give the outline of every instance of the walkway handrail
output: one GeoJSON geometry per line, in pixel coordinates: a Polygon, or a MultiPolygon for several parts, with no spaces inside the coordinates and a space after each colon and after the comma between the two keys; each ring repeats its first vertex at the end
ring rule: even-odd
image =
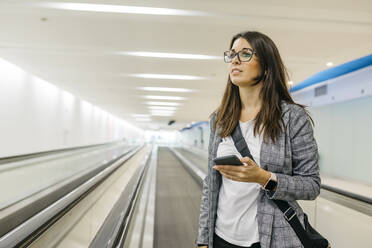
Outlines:
{"type": "Polygon", "coordinates": [[[105,168],[92,177],[88,179],[83,183],[44,209],[10,231],[0,238],[0,248],[16,247],[30,243],[42,234],[49,226],[53,224],[97,186],[110,175],[126,161],[137,153],[142,147],[137,147],[129,152],[124,154],[118,158],[116,158],[106,164],[105,168]]]}
{"type": "Polygon", "coordinates": [[[117,141],[113,141],[95,144],[91,145],[79,146],[64,148],[58,149],[54,149],[50,150],[24,154],[11,156],[5,157],[0,157],[0,165],[2,164],[19,161],[32,158],[40,157],[48,155],[60,153],[69,151],[73,151],[83,149],[108,145],[123,142],[123,140],[115,140],[117,141]]]}
{"type": "Polygon", "coordinates": [[[145,172],[149,166],[150,157],[153,155],[151,150],[146,155],[143,162],[137,169],[118,199],[103,223],[89,247],[92,248],[103,248],[122,247],[122,245],[125,241],[129,226],[133,216],[136,203],[139,196],[141,186],[143,185],[145,172]]]}
{"type": "MultiPolygon", "coordinates": [[[[368,197],[353,193],[337,188],[327,185],[321,184],[321,188],[324,190],[332,192],[347,198],[354,201],[360,202],[363,206],[367,205],[369,209],[372,209],[370,205],[372,204],[372,199],[368,197]]],[[[205,176],[205,173],[199,173],[200,169],[196,170],[197,166],[196,166],[189,160],[183,156],[179,152],[172,148],[171,149],[171,150],[186,168],[197,181],[198,183],[202,185],[202,182],[205,176]]],[[[372,216],[372,211],[366,211],[366,207],[363,207],[363,211],[362,212],[371,216],[372,216]]],[[[357,211],[361,211],[361,208],[358,208],[357,211]]],[[[347,206],[351,208],[351,205],[347,206]]]]}

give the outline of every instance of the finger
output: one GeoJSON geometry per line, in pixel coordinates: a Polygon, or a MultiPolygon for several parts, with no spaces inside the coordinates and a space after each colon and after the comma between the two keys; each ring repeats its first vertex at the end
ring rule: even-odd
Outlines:
{"type": "Polygon", "coordinates": [[[230,180],[242,182],[245,181],[237,175],[234,175],[226,173],[221,172],[222,175],[226,178],[230,180]]]}
{"type": "Polygon", "coordinates": [[[220,171],[220,173],[229,177],[240,178],[244,176],[244,174],[242,173],[230,171],[222,171],[224,170],[220,171]]]}
{"type": "Polygon", "coordinates": [[[240,172],[244,170],[244,167],[240,166],[223,165],[222,165],[218,165],[220,166],[214,166],[214,168],[218,169],[216,170],[220,170],[231,171],[240,172]]]}
{"type": "Polygon", "coordinates": [[[230,178],[232,176],[225,174],[227,173],[221,172],[220,171],[221,175],[222,175],[227,178],[230,178]]]}
{"type": "Polygon", "coordinates": [[[221,172],[222,175],[226,178],[230,180],[235,180],[234,176],[230,175],[226,173],[221,172]]]}
{"type": "Polygon", "coordinates": [[[253,161],[248,157],[243,157],[239,160],[242,162],[248,162],[253,161]]]}

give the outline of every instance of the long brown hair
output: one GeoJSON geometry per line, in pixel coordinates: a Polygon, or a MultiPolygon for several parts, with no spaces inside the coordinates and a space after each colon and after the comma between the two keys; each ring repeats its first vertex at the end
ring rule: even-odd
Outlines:
{"type": "MultiPolygon", "coordinates": [[[[263,103],[260,110],[255,118],[254,135],[264,133],[264,139],[266,143],[269,138],[275,143],[279,136],[281,131],[285,132],[285,125],[282,116],[281,101],[285,101],[288,103],[295,104],[303,108],[306,106],[295,103],[291,97],[287,87],[289,77],[278,50],[273,41],[267,36],[261,33],[253,31],[238,33],[232,39],[230,45],[230,50],[234,42],[239,38],[243,38],[248,41],[259,59],[259,62],[262,69],[262,75],[258,76],[256,84],[263,83],[259,96],[263,103]]],[[[229,76],[222,100],[219,107],[212,114],[217,111],[217,115],[214,124],[214,130],[220,129],[219,136],[225,137],[230,135],[238,123],[242,109],[239,91],[239,87],[233,84],[229,76]]],[[[313,124],[313,120],[310,118],[313,124]]]]}

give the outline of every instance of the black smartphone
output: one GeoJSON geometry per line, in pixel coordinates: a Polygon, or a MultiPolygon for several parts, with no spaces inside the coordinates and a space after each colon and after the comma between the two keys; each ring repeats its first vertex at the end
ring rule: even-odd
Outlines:
{"type": "Polygon", "coordinates": [[[242,166],[243,164],[240,160],[236,155],[226,155],[228,156],[224,156],[218,157],[212,160],[214,161],[216,165],[231,165],[242,166]]]}

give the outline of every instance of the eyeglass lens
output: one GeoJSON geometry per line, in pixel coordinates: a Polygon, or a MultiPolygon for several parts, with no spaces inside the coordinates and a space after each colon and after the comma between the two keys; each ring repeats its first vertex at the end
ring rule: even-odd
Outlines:
{"type": "Polygon", "coordinates": [[[242,62],[246,62],[250,61],[253,55],[253,52],[247,49],[244,49],[238,52],[237,53],[230,50],[231,51],[226,51],[224,54],[224,58],[225,62],[230,62],[235,58],[233,57],[238,56],[238,59],[242,62]]]}

